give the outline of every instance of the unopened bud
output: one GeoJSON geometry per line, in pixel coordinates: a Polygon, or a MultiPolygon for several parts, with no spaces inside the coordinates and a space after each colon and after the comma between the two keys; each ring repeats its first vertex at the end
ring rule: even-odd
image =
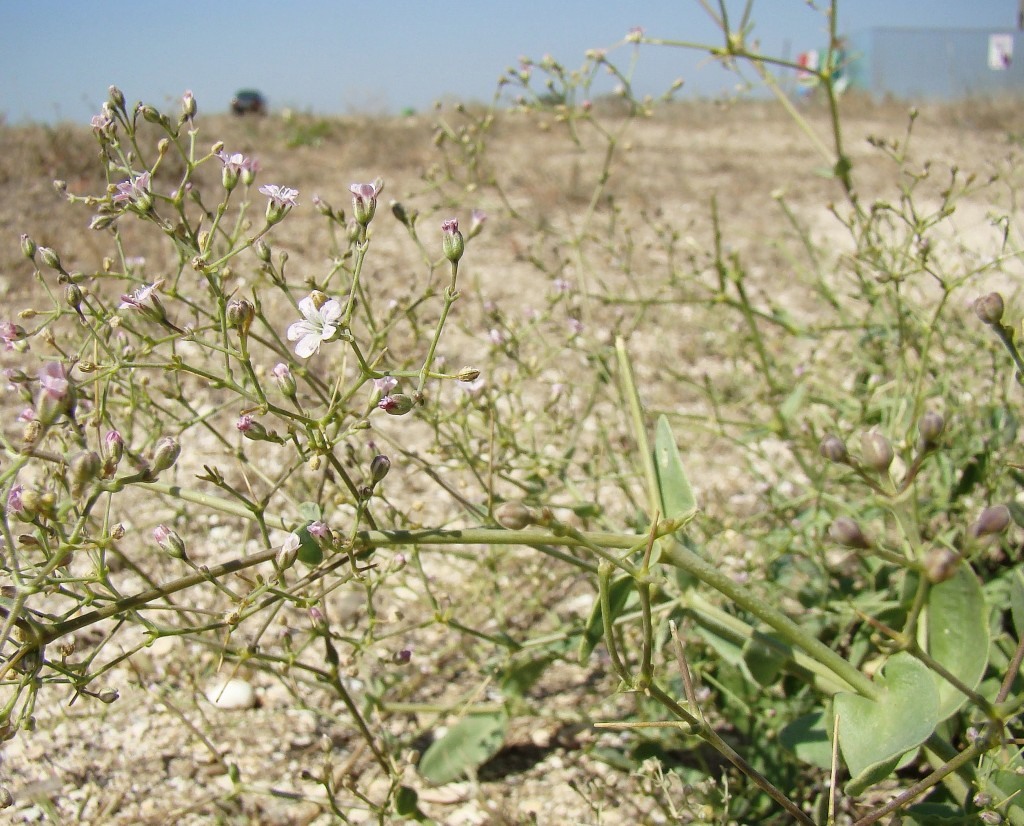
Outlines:
{"type": "Polygon", "coordinates": [[[44,264],[49,267],[55,270],[62,270],[60,256],[51,248],[43,246],[45,247],[38,247],[38,252],[44,264]]]}
{"type": "Polygon", "coordinates": [[[520,501],[510,501],[504,503],[495,510],[495,517],[498,523],[509,530],[521,530],[535,522],[535,514],[520,501]]]}
{"type": "Polygon", "coordinates": [[[108,705],[112,704],[119,699],[119,694],[117,690],[113,689],[105,689],[95,696],[100,702],[108,705]]]}
{"type": "Polygon", "coordinates": [[[891,444],[885,436],[876,431],[871,431],[863,435],[861,440],[862,458],[863,463],[880,474],[886,472],[894,459],[894,452],[891,444]]]}
{"type": "Polygon", "coordinates": [[[410,225],[410,221],[409,216],[404,206],[396,200],[392,200],[390,203],[392,213],[398,221],[408,228],[410,225]]]}
{"type": "Polygon", "coordinates": [[[857,522],[852,518],[843,516],[835,519],[828,530],[829,537],[838,544],[848,548],[867,549],[871,546],[857,522]]]}
{"type": "Polygon", "coordinates": [[[458,262],[464,254],[465,246],[465,241],[460,231],[457,219],[452,218],[443,222],[442,227],[443,234],[442,241],[443,253],[446,258],[454,264],[458,262]]]}
{"type": "Polygon", "coordinates": [[[240,335],[244,336],[248,334],[249,329],[255,316],[255,309],[252,303],[247,300],[242,299],[229,302],[226,308],[226,320],[229,327],[238,330],[240,335]]]}
{"type": "Polygon", "coordinates": [[[182,119],[191,119],[197,114],[197,105],[193,94],[191,90],[186,90],[182,99],[182,119]]]}
{"type": "Polygon", "coordinates": [[[295,379],[288,365],[284,363],[278,363],[272,370],[272,374],[274,379],[282,393],[286,397],[294,400],[296,396],[297,388],[295,379]]]}
{"type": "Polygon", "coordinates": [[[275,557],[275,565],[279,571],[284,571],[291,567],[296,561],[299,549],[299,543],[286,541],[279,550],[275,557]]]}
{"type": "Polygon", "coordinates": [[[405,648],[394,653],[391,658],[393,664],[401,666],[407,665],[411,660],[412,654],[412,650],[408,648],[405,648]]]}
{"type": "Polygon", "coordinates": [[[406,414],[413,408],[414,404],[413,398],[405,394],[397,393],[399,394],[385,395],[380,399],[377,406],[388,414],[397,416],[406,414]]]}
{"type": "Polygon", "coordinates": [[[481,370],[468,366],[461,369],[456,376],[456,380],[463,382],[472,382],[479,378],[481,370]]]}
{"type": "Polygon", "coordinates": [[[26,258],[33,260],[37,250],[37,247],[34,241],[26,234],[21,234],[20,239],[21,249],[26,258]]]}
{"type": "Polygon", "coordinates": [[[824,437],[821,442],[819,448],[819,452],[822,457],[833,463],[845,463],[848,458],[847,448],[845,442],[840,438],[834,435],[830,434],[824,437]]]}
{"type": "Polygon", "coordinates": [[[141,107],[141,113],[144,119],[150,123],[159,124],[161,123],[162,117],[159,111],[151,105],[146,104],[141,107]]]}
{"type": "Polygon", "coordinates": [[[98,454],[93,451],[81,451],[71,460],[69,467],[72,483],[71,490],[73,496],[80,497],[85,490],[86,486],[98,476],[102,467],[102,462],[98,454]]]}
{"type": "Polygon", "coordinates": [[[1004,302],[1002,296],[996,292],[992,292],[975,300],[974,305],[974,310],[979,319],[986,324],[994,326],[1001,322],[1004,312],[1004,302]]]}
{"type": "Polygon", "coordinates": [[[1009,509],[1004,505],[996,505],[983,510],[976,521],[969,528],[970,535],[974,538],[993,535],[1004,532],[1009,527],[1011,516],[1009,509]]]}
{"type": "Polygon", "coordinates": [[[112,460],[114,465],[120,462],[124,451],[124,444],[123,439],[119,432],[115,430],[110,430],[104,438],[104,447],[106,459],[112,460]]]}
{"type": "Polygon", "coordinates": [[[123,93],[118,87],[111,85],[108,90],[111,104],[116,108],[123,109],[125,105],[125,99],[123,93]]]}
{"type": "Polygon", "coordinates": [[[370,465],[370,472],[371,484],[375,485],[382,481],[388,474],[391,468],[391,460],[385,455],[379,454],[374,457],[370,465]]]}
{"type": "Polygon", "coordinates": [[[927,448],[933,448],[944,431],[945,423],[943,416],[936,412],[927,410],[918,422],[918,429],[920,434],[922,447],[927,448]]]}
{"type": "Polygon", "coordinates": [[[176,440],[171,437],[162,437],[158,442],[154,450],[152,465],[153,473],[159,473],[173,466],[179,457],[181,450],[181,446],[176,440]]]}
{"type": "Polygon", "coordinates": [[[167,527],[166,525],[160,524],[153,531],[153,537],[158,545],[168,556],[178,559],[186,559],[187,557],[183,541],[176,531],[167,527]]]}
{"type": "Polygon", "coordinates": [[[81,315],[81,305],[84,297],[81,288],[75,284],[70,284],[65,289],[64,295],[65,303],[71,308],[81,315]]]}
{"type": "Polygon", "coordinates": [[[271,250],[270,248],[263,239],[259,239],[253,244],[253,249],[258,259],[264,263],[270,263],[271,259],[271,250]]]}
{"type": "Polygon", "coordinates": [[[926,554],[924,560],[925,573],[930,583],[935,584],[949,580],[954,576],[961,561],[961,556],[951,549],[944,547],[930,548],[926,554]]]}
{"type": "Polygon", "coordinates": [[[312,200],[314,208],[319,214],[330,218],[334,218],[334,211],[330,204],[326,201],[318,194],[314,194],[312,200]]]}

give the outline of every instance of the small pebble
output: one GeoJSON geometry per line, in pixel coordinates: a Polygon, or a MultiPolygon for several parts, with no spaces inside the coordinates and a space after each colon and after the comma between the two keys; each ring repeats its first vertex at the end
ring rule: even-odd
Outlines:
{"type": "Polygon", "coordinates": [[[249,683],[239,678],[233,678],[226,681],[220,680],[214,683],[209,689],[206,694],[207,699],[216,707],[227,710],[244,710],[253,708],[256,703],[255,691],[249,683]]]}

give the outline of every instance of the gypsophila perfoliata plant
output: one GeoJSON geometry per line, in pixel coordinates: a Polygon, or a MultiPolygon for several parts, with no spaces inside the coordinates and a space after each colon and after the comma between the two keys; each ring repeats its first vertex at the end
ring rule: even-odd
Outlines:
{"type": "MultiPolygon", "coordinates": [[[[423,194],[385,203],[385,181],[353,176],[347,191],[300,192],[267,164],[206,137],[191,93],[173,117],[112,92],[92,124],[108,187],[92,195],[59,181],[58,189],[107,246],[100,263],[70,266],[72,251],[20,241],[40,286],[36,305],[0,321],[11,415],[3,432],[2,720],[5,737],[32,729],[43,712],[66,701],[115,707],[139,663],[162,643],[186,640],[197,678],[250,672],[275,683],[333,733],[302,764],[307,787],[286,792],[329,818],[359,822],[446,817],[418,791],[468,777],[482,784],[520,716],[578,725],[592,737],[573,746],[631,779],[625,796],[600,772],[571,784],[593,816],[629,796],[632,816],[694,822],[871,824],[895,812],[914,822],[1024,822],[1019,735],[1024,588],[1016,526],[1022,524],[1018,312],[1006,285],[1021,275],[1015,148],[1000,166],[967,170],[916,155],[916,110],[899,136],[869,135],[855,164],[830,57],[816,78],[818,100],[795,108],[779,80],[797,64],[760,53],[751,36],[754,3],[735,21],[723,4],[701,3],[723,34],[720,45],[670,40],[636,27],[615,48],[590,50],[577,70],[548,55],[509,69],[490,108],[441,109],[423,194]],[[674,83],[658,101],[633,94],[634,69],[647,48],[696,48],[776,95],[828,180],[816,212],[753,176],[744,195],[776,216],[769,238],[737,239],[730,203],[709,184],[685,219],[658,204],[705,169],[657,176],[659,129],[680,129],[674,83]],[[307,210],[325,223],[330,256],[318,266],[288,260],[288,227],[307,210]],[[501,158],[532,129],[546,146],[530,171],[501,165],[501,158]],[[991,218],[981,235],[961,236],[957,209],[982,202],[991,218]],[[487,241],[516,227],[510,260],[495,260],[487,241]],[[415,273],[384,240],[408,244],[415,273]],[[588,674],[587,690],[566,677],[588,674]]],[[[231,801],[277,792],[217,752],[231,801]]],[[[840,53],[836,4],[824,11],[833,56],[840,53]]],[[[207,698],[224,703],[229,679],[207,698]]]]}

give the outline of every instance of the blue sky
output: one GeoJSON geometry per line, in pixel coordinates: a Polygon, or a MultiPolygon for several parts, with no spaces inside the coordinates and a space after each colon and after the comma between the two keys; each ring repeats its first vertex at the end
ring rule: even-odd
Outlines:
{"type": "MultiPolygon", "coordinates": [[[[185,89],[193,89],[202,112],[224,111],[236,88],[260,88],[275,109],[286,107],[323,114],[342,114],[356,111],[395,112],[407,107],[422,109],[444,96],[468,100],[490,100],[500,75],[522,55],[540,58],[547,52],[570,68],[580,65],[587,48],[611,47],[636,25],[654,37],[715,42],[716,32],[696,0],[529,0],[432,3],[427,0],[248,0],[242,2],[111,0],[0,0],[0,29],[5,35],[0,57],[0,112],[10,124],[32,120],[87,122],[105,100],[108,85],[120,85],[130,102],[141,99],[162,106],[177,100],[185,89]]],[[[1012,31],[1016,21],[1018,0],[842,0],[839,26],[846,35],[879,26],[967,27],[1012,31]]],[[[804,0],[754,0],[755,35],[768,52],[791,54],[824,45],[824,18],[804,0]]],[[[683,77],[690,92],[713,96],[731,87],[730,76],[697,55],[676,49],[643,48],[636,77],[639,91],[659,93],[676,77],[683,77]]],[[[726,0],[737,16],[745,3],[726,0]]]]}

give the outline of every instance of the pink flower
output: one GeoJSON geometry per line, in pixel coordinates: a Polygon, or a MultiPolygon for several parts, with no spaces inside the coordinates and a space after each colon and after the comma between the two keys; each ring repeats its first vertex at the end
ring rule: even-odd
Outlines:
{"type": "Polygon", "coordinates": [[[368,184],[351,184],[350,191],[353,195],[353,209],[355,220],[364,227],[372,220],[376,208],[377,198],[383,188],[383,181],[379,178],[372,183],[368,184]]]}
{"type": "Polygon", "coordinates": [[[551,283],[556,292],[564,294],[570,292],[572,289],[572,283],[563,278],[557,278],[551,283]]]}
{"type": "Polygon", "coordinates": [[[267,196],[270,200],[270,205],[279,209],[289,208],[297,205],[296,199],[299,193],[298,190],[283,186],[269,184],[259,187],[259,192],[267,196]]]}
{"type": "Polygon", "coordinates": [[[392,376],[388,375],[373,380],[374,388],[382,395],[388,395],[398,384],[398,380],[392,376]]]}
{"type": "MultiPolygon", "coordinates": [[[[230,154],[223,150],[217,153],[217,157],[221,160],[224,168],[236,173],[239,173],[245,170],[258,171],[259,165],[255,159],[245,156],[241,153],[236,153],[230,154]]],[[[297,190],[293,193],[297,196],[297,190]]],[[[277,187],[278,191],[282,188],[277,187]]]]}
{"type": "Polygon", "coordinates": [[[334,299],[327,300],[318,307],[310,295],[299,302],[299,308],[305,318],[290,325],[287,331],[288,340],[298,342],[295,349],[298,356],[308,358],[318,351],[322,342],[329,340],[335,335],[343,311],[340,303],[334,299]]]}
{"type": "Polygon", "coordinates": [[[26,407],[18,414],[16,421],[26,423],[35,420],[36,416],[34,409],[30,407],[26,407]]]}
{"type": "Polygon", "coordinates": [[[499,346],[505,343],[507,339],[504,333],[497,329],[491,329],[488,334],[488,336],[492,344],[499,346]]]}
{"type": "Polygon", "coordinates": [[[253,429],[254,419],[253,414],[244,414],[236,421],[235,426],[238,431],[244,433],[248,432],[253,429]]]}
{"type": "Polygon", "coordinates": [[[54,400],[61,400],[68,395],[70,385],[63,365],[57,362],[50,362],[39,371],[38,378],[45,395],[54,400]]]}
{"type": "Polygon", "coordinates": [[[12,350],[16,341],[22,339],[25,335],[24,331],[19,329],[18,326],[8,321],[0,322],[0,340],[2,340],[5,350],[12,350]]]}
{"type": "Polygon", "coordinates": [[[579,319],[571,318],[568,323],[569,332],[571,336],[582,334],[584,327],[583,323],[579,319]]]}
{"type": "Polygon", "coordinates": [[[24,491],[23,485],[19,484],[14,484],[9,491],[7,499],[7,510],[17,513],[23,512],[24,508],[23,500],[22,496],[24,491]]]}
{"type": "Polygon", "coordinates": [[[140,310],[147,309],[146,305],[152,298],[155,301],[154,295],[157,291],[164,283],[164,279],[159,279],[151,285],[146,285],[129,294],[125,294],[121,296],[122,302],[119,306],[119,309],[135,309],[140,310]]]}
{"type": "Polygon", "coordinates": [[[121,205],[133,204],[143,210],[148,209],[152,203],[152,197],[150,191],[150,173],[146,171],[116,185],[116,192],[112,198],[113,203],[121,205]]]}
{"type": "Polygon", "coordinates": [[[330,537],[330,528],[325,522],[318,520],[310,524],[307,529],[310,534],[311,535],[319,539],[325,539],[330,537]]]}

